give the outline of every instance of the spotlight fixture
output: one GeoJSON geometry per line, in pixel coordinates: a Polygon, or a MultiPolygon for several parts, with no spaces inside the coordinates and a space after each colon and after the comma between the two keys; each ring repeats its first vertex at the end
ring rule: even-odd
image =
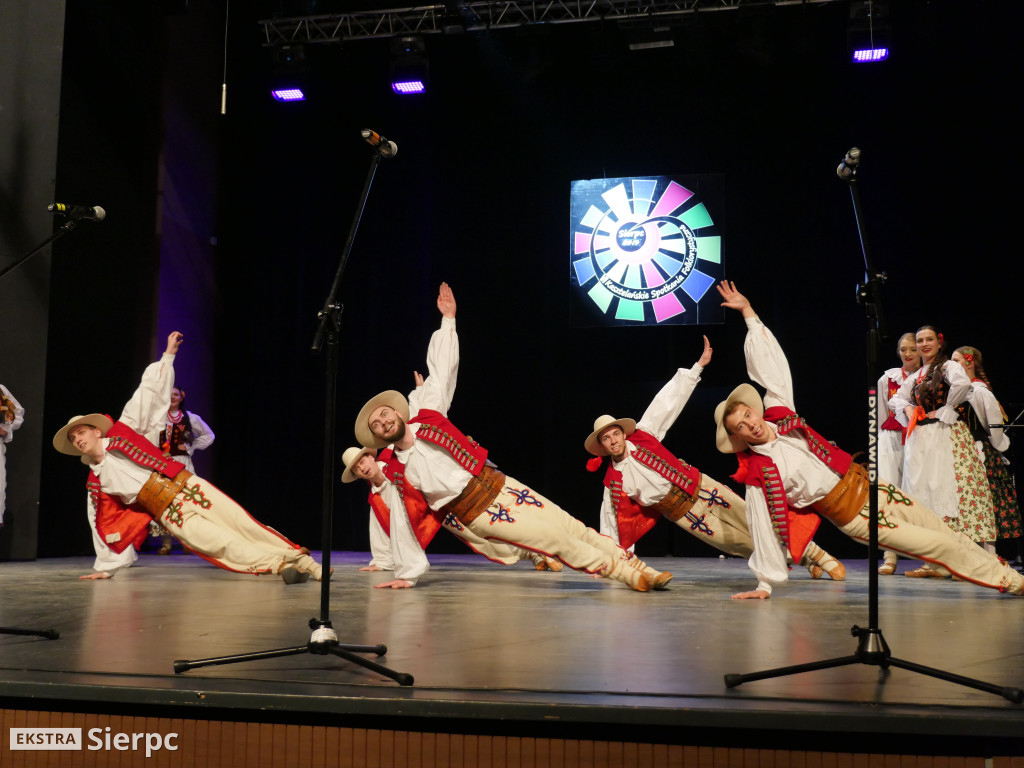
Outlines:
{"type": "Polygon", "coordinates": [[[422,36],[404,36],[395,39],[392,44],[391,83],[394,92],[401,95],[425,93],[428,77],[428,62],[425,52],[425,46],[422,36]]]}
{"type": "Polygon", "coordinates": [[[305,54],[302,45],[283,45],[274,49],[272,56],[275,67],[271,76],[271,94],[276,101],[283,102],[305,101],[306,97],[306,83],[305,54]]]}
{"type": "Polygon", "coordinates": [[[863,0],[850,4],[850,22],[847,29],[848,50],[853,63],[867,63],[884,61],[889,57],[890,45],[889,6],[887,2],[874,0],[863,0]]]}

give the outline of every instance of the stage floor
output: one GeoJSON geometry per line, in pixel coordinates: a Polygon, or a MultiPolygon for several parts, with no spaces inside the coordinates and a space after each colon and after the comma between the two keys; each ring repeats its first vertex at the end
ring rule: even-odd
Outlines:
{"type": "MultiPolygon", "coordinates": [[[[78,581],[91,568],[91,557],[0,564],[0,626],[58,630],[58,640],[0,634],[0,698],[102,703],[354,715],[659,726],[668,725],[860,732],[1019,737],[1024,723],[1024,708],[995,695],[902,669],[859,664],[724,687],[723,676],[852,655],[858,646],[850,627],[867,625],[867,561],[847,561],[847,582],[812,581],[803,568],[768,601],[733,601],[729,596],[754,584],[744,560],[705,558],[651,558],[649,562],[676,575],[668,591],[643,594],[566,569],[560,573],[535,572],[529,565],[499,566],[472,555],[431,556],[432,569],[413,590],[376,590],[373,585],[391,578],[390,572],[364,573],[365,553],[334,553],[329,615],[342,642],[388,646],[380,662],[416,679],[408,688],[338,657],[305,654],[173,673],[173,662],[304,645],[311,635],[306,622],[320,613],[320,584],[286,585],[277,577],[254,577],[223,572],[194,557],[143,555],[135,566],[109,581],[78,581]]],[[[1024,599],[952,581],[906,579],[901,573],[916,564],[901,561],[899,575],[880,578],[880,625],[894,657],[1002,686],[1024,688],[1024,599]]]]}

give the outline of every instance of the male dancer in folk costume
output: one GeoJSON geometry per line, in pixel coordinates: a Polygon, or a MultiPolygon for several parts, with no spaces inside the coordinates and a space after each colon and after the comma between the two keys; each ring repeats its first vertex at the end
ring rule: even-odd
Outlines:
{"type": "Polygon", "coordinates": [[[562,564],[536,553],[475,535],[453,517],[443,520],[420,499],[408,499],[407,503],[415,508],[415,513],[408,511],[397,489],[386,477],[383,472],[391,458],[393,451],[387,448],[378,458],[376,449],[351,447],[343,455],[344,470],[341,481],[349,483],[362,478],[370,487],[368,502],[371,508],[371,550],[373,554],[372,565],[359,569],[365,571],[394,570],[396,579],[375,585],[375,588],[401,589],[415,586],[419,577],[430,569],[424,550],[440,527],[444,527],[461,539],[474,551],[495,562],[511,565],[523,559],[530,559],[538,570],[562,570],[562,564]]]}
{"type": "Polygon", "coordinates": [[[385,473],[410,507],[412,497],[420,496],[432,510],[455,518],[477,536],[500,541],[560,560],[574,569],[621,581],[639,592],[663,588],[672,576],[647,567],[608,538],[594,531],[521,482],[502,474],[487,459],[487,450],[458,430],[446,417],[454,392],[454,380],[459,360],[458,340],[455,328],[456,303],[451,289],[443,283],[436,303],[443,317],[440,329],[433,334],[428,350],[429,377],[420,393],[419,409],[411,412],[408,401],[397,391],[382,392],[364,405],[355,422],[355,434],[363,446],[382,448],[393,443],[394,454],[385,473]]]}
{"type": "MultiPolygon", "coordinates": [[[[173,362],[184,336],[172,331],[161,360],[147,367],[138,388],[116,422],[101,414],[74,417],[52,438],[55,450],[78,457],[91,468],[87,489],[95,511],[96,527],[108,545],[117,552],[142,543],[151,518],[157,520],[203,558],[227,570],[257,574],[280,574],[288,584],[322,576],[322,569],[305,550],[251,517],[241,506],[209,482],[188,472],[181,463],[164,456],[154,442],[164,428],[174,376],[173,362]]],[[[102,571],[79,578],[92,579],[111,578],[112,572],[102,571]]]]}
{"type": "MultiPolygon", "coordinates": [[[[718,288],[725,306],[741,311],[748,329],[744,348],[749,376],[768,390],[763,400],[749,383],[738,386],[715,410],[717,447],[724,453],[737,453],[741,463],[737,478],[746,483],[747,516],[755,549],[748,563],[758,579],[757,589],[732,596],[736,598],[768,598],[773,584],[787,581],[785,547],[797,558],[819,523],[814,511],[828,519],[847,535],[865,543],[869,536],[868,492],[871,486],[866,471],[847,454],[810,428],[795,412],[792,381],[788,362],[778,342],[757,316],[747,299],[725,280],[718,288]]],[[[934,513],[882,478],[878,480],[878,538],[880,546],[907,556],[937,564],[966,581],[1018,595],[1024,594],[1024,577],[976,545],[965,535],[952,532],[934,513]]]]}
{"type": "MultiPolygon", "coordinates": [[[[673,377],[657,394],[639,421],[602,416],[595,421],[593,431],[585,442],[585,449],[596,456],[612,456],[605,476],[600,529],[629,550],[662,516],[699,539],[728,554],[749,558],[755,548],[747,525],[744,501],[729,488],[672,454],[661,442],[687,403],[712,355],[710,343],[705,335],[703,354],[690,369],[679,368],[673,377]]],[[[845,580],[845,566],[812,541],[808,543],[801,561],[816,580],[826,573],[834,580],[845,580]]]]}

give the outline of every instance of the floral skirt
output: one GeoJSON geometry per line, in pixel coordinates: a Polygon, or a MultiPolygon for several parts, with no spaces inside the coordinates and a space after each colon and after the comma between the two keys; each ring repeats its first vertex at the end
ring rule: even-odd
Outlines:
{"type": "Polygon", "coordinates": [[[1022,534],[1022,522],[1013,478],[1001,454],[986,441],[980,443],[984,456],[984,462],[991,494],[998,532],[998,538],[1003,539],[1019,538],[1022,534]]]}
{"type": "Polygon", "coordinates": [[[964,533],[976,542],[996,540],[996,520],[986,471],[979,456],[966,422],[958,421],[950,428],[955,474],[959,499],[959,517],[944,517],[946,524],[955,531],[964,533]]]}

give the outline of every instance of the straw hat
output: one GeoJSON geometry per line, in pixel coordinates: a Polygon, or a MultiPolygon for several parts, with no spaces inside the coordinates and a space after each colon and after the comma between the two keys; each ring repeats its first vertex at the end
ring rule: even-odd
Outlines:
{"type": "Polygon", "coordinates": [[[345,468],[341,477],[343,483],[349,483],[353,482],[359,478],[352,472],[353,468],[365,454],[369,454],[375,457],[377,452],[375,448],[357,447],[348,447],[341,458],[345,468]]]}
{"type": "Polygon", "coordinates": [[[602,415],[595,420],[593,431],[585,442],[585,449],[590,453],[597,456],[608,456],[608,452],[600,442],[600,435],[604,430],[617,425],[628,438],[636,429],[636,422],[631,419],[615,419],[609,415],[602,415]]]}
{"type": "Polygon", "coordinates": [[[736,453],[745,450],[749,447],[746,441],[728,433],[724,424],[724,413],[735,403],[743,403],[760,416],[764,415],[764,407],[762,399],[755,388],[748,384],[741,384],[732,391],[727,398],[716,407],[714,416],[716,424],[716,445],[719,451],[726,453],[736,453]]]}
{"type": "Polygon", "coordinates": [[[359,412],[355,424],[355,435],[359,443],[365,447],[380,448],[386,447],[389,443],[374,436],[369,427],[369,418],[373,411],[382,406],[388,406],[395,410],[405,422],[409,421],[409,405],[404,395],[396,390],[389,390],[380,393],[366,403],[359,412]]]}
{"type": "Polygon", "coordinates": [[[64,454],[74,456],[81,456],[82,454],[68,439],[69,432],[80,425],[90,426],[100,430],[101,436],[105,436],[113,424],[112,418],[103,414],[93,413],[95,414],[81,415],[73,418],[60,430],[53,436],[53,447],[58,451],[64,454]]]}

